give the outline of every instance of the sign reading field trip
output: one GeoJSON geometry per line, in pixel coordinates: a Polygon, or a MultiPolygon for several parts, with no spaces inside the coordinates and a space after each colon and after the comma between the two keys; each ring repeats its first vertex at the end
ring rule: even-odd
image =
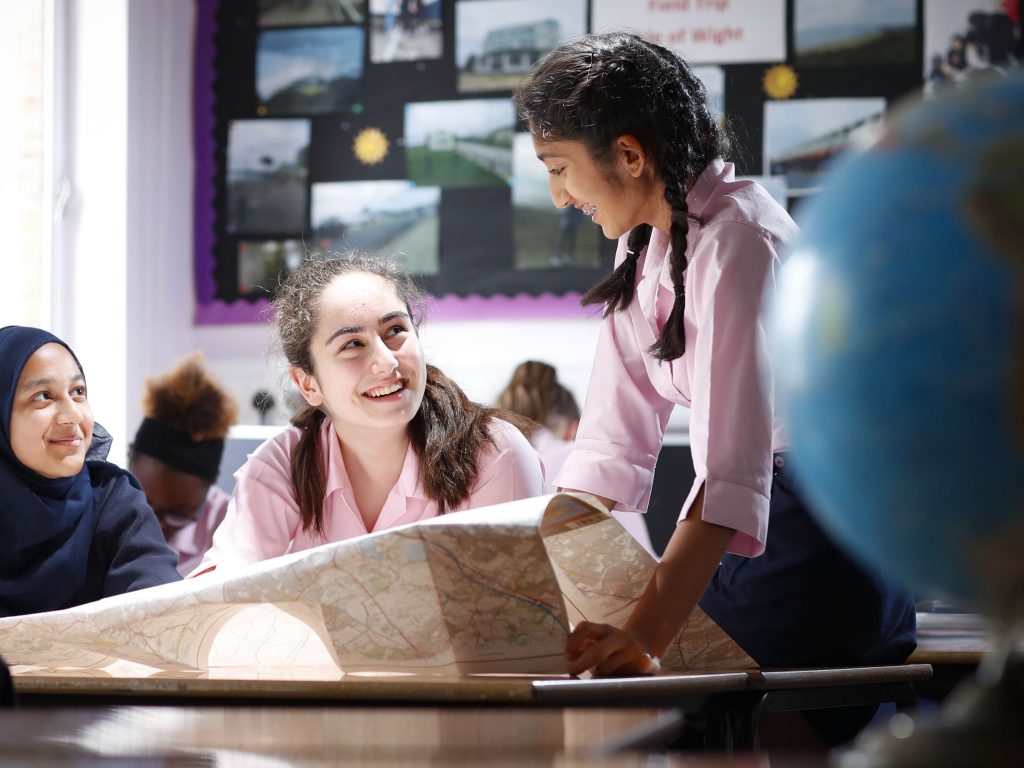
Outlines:
{"type": "Polygon", "coordinates": [[[592,7],[592,31],[599,32],[620,29],[634,31],[647,39],[676,51],[692,64],[778,61],[786,59],[785,21],[786,15],[784,0],[648,0],[626,3],[616,0],[594,0],[592,7]]]}

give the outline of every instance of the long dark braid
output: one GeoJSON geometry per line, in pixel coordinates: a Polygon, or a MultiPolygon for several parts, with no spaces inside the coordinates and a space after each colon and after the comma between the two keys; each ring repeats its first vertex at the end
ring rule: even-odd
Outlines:
{"type": "MultiPolygon", "coordinates": [[[[686,203],[686,193],[711,161],[728,153],[729,142],[726,130],[715,121],[707,107],[705,87],[681,58],[668,50],[630,33],[615,32],[589,35],[559,46],[542,59],[513,95],[519,115],[527,121],[531,131],[542,138],[582,141],[598,164],[610,169],[614,156],[614,142],[620,135],[633,135],[649,155],[665,186],[665,198],[672,209],[670,271],[676,296],[670,316],[650,352],[662,361],[679,358],[685,350],[683,318],[687,238],[691,216],[686,203]]],[[[583,304],[604,303],[605,315],[628,308],[634,298],[637,258],[649,242],[652,228],[646,223],[632,229],[627,240],[627,254],[621,265],[585,294],[583,304]]]]}

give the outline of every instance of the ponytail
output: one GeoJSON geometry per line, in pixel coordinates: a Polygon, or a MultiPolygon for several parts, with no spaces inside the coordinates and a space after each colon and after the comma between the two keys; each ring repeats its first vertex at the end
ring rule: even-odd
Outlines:
{"type": "Polygon", "coordinates": [[[303,532],[312,532],[322,537],[324,533],[323,504],[326,486],[326,469],[323,458],[323,451],[319,442],[321,428],[326,417],[323,411],[308,405],[292,417],[291,424],[303,430],[291,458],[291,473],[299,508],[303,532]]]}
{"type": "Polygon", "coordinates": [[[438,505],[438,515],[459,506],[468,499],[472,485],[477,475],[477,456],[489,446],[495,446],[490,426],[491,418],[500,418],[511,423],[529,437],[537,424],[516,414],[488,407],[471,401],[456,383],[434,366],[426,365],[427,375],[424,397],[418,413],[409,426],[413,445],[419,456],[421,480],[428,497],[438,505]]]}
{"type": "Polygon", "coordinates": [[[612,273],[588,290],[581,300],[582,305],[601,304],[605,305],[604,316],[606,317],[614,312],[626,309],[632,302],[635,288],[637,263],[640,253],[648,244],[651,236],[652,228],[647,224],[641,224],[632,229],[628,238],[626,258],[612,273]]]}

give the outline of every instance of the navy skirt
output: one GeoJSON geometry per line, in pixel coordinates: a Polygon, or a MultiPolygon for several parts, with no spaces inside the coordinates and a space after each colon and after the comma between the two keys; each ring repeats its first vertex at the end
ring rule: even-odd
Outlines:
{"type": "Polygon", "coordinates": [[[766,551],[756,559],[727,554],[699,604],[762,667],[850,666],[903,663],[916,646],[915,604],[910,593],[886,580],[881,573],[862,566],[841,551],[810,515],[802,501],[786,454],[777,454],[775,460],[766,551]]]}

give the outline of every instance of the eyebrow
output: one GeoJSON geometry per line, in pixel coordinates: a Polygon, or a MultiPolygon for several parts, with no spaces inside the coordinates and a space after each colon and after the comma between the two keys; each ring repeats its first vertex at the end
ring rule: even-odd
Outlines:
{"type": "MultiPolygon", "coordinates": [[[[344,326],[335,330],[328,338],[325,342],[324,346],[330,345],[336,338],[343,335],[360,333],[366,330],[363,326],[344,326]]],[[[378,321],[378,325],[382,325],[398,318],[404,318],[411,322],[411,318],[407,312],[401,311],[393,311],[382,316],[378,321]]]]}
{"type": "MultiPolygon", "coordinates": [[[[33,389],[42,386],[49,386],[54,383],[54,379],[50,377],[40,377],[28,380],[18,389],[22,390],[33,389]]],[[[74,375],[70,380],[74,383],[86,381],[82,372],[74,375]]]]}
{"type": "Polygon", "coordinates": [[[537,158],[542,161],[555,157],[561,157],[557,152],[542,152],[537,154],[537,158]]]}

